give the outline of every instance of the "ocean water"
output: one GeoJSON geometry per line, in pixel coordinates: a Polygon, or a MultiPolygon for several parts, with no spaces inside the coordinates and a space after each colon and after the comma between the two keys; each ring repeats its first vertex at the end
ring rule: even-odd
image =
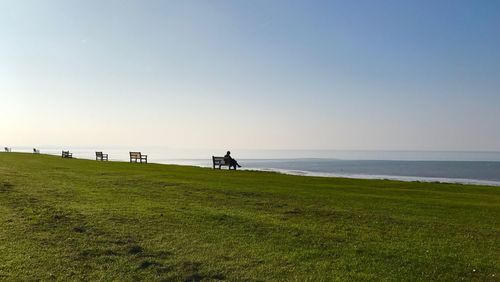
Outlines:
{"type": "MultiPolygon", "coordinates": [[[[345,151],[283,150],[233,150],[232,154],[245,169],[272,171],[290,174],[312,176],[337,177],[376,179],[388,179],[408,181],[441,182],[491,185],[500,186],[500,152],[451,152],[429,151],[425,152],[415,151],[345,151]]],[[[117,161],[128,161],[128,151],[141,151],[148,156],[150,162],[155,163],[189,165],[208,167],[212,166],[211,155],[223,156],[226,150],[216,149],[209,150],[173,149],[157,147],[136,148],[110,147],[106,148],[90,147],[65,147],[64,150],[70,150],[75,158],[95,159],[95,151],[103,151],[110,155],[110,160],[117,161]]],[[[41,153],[59,155],[63,148],[53,147],[40,147],[41,153]]],[[[31,152],[32,148],[22,147],[13,147],[12,151],[31,152]]]]}

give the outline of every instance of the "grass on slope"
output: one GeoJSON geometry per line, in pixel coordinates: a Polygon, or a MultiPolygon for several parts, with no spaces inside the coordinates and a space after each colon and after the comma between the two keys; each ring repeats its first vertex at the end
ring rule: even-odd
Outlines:
{"type": "Polygon", "coordinates": [[[215,280],[248,281],[279,280],[296,281],[369,280],[484,280],[497,281],[500,274],[500,188],[462,185],[407,183],[394,181],[362,180],[291,176],[264,172],[224,171],[192,167],[150,164],[145,165],[114,162],[104,163],[86,160],[69,160],[53,156],[12,153],[0,153],[0,280],[145,280],[186,281],[215,280]]]}

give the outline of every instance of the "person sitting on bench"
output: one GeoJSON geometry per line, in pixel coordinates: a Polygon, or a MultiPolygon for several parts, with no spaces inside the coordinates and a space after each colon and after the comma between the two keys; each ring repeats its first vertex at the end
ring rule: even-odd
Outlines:
{"type": "Polygon", "coordinates": [[[229,169],[231,169],[231,167],[233,167],[235,171],[237,167],[241,167],[235,159],[234,159],[230,156],[231,152],[229,151],[227,151],[226,156],[225,154],[224,158],[229,165],[229,169]]]}

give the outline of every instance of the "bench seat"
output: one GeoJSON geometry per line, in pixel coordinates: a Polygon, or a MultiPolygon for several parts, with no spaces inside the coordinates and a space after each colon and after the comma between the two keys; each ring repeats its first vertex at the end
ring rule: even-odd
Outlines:
{"type": "Polygon", "coordinates": [[[148,156],[146,155],[144,155],[140,152],[129,152],[130,157],[130,161],[131,163],[134,162],[147,163],[147,160],[148,156]]]}
{"type": "Polygon", "coordinates": [[[220,170],[222,166],[228,166],[228,168],[230,164],[228,159],[224,157],[222,157],[212,156],[213,164],[213,169],[216,169],[217,165],[220,170]]]}
{"type": "Polygon", "coordinates": [[[95,152],[96,156],[96,161],[108,161],[108,154],[104,154],[103,152],[95,152]]]}
{"type": "Polygon", "coordinates": [[[73,154],[68,151],[62,151],[62,158],[73,158],[72,155],[73,154]]]}

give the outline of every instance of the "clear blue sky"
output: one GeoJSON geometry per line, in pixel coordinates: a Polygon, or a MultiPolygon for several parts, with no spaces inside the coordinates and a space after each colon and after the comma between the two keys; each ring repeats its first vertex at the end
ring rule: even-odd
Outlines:
{"type": "Polygon", "coordinates": [[[311,149],[468,150],[500,150],[500,1],[441,1],[437,0],[391,1],[124,1],[87,0],[30,1],[0,0],[0,145],[157,145],[186,148],[311,149]]]}

